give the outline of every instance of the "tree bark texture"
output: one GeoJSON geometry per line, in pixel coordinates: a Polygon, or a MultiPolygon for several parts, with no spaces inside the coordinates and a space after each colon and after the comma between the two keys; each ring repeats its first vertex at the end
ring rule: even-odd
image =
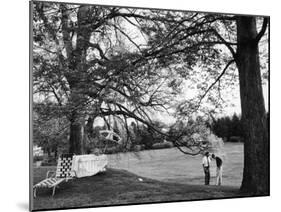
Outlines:
{"type": "Polygon", "coordinates": [[[69,153],[73,153],[78,155],[83,154],[84,154],[84,124],[82,123],[83,121],[76,112],[73,112],[72,115],[70,122],[70,129],[69,148],[69,153]]]}
{"type": "Polygon", "coordinates": [[[243,16],[237,17],[237,44],[238,42],[236,58],[239,74],[240,92],[242,116],[245,131],[244,152],[244,162],[243,179],[241,187],[241,191],[257,195],[269,195],[269,144],[267,120],[266,116],[265,107],[262,88],[258,46],[257,35],[256,21],[255,17],[243,16]]]}
{"type": "Polygon", "coordinates": [[[77,154],[85,154],[85,129],[85,118],[83,112],[84,103],[86,102],[85,96],[81,92],[83,89],[83,82],[85,79],[86,66],[85,68],[86,60],[86,54],[88,47],[91,34],[90,30],[85,29],[84,25],[88,21],[88,15],[90,7],[86,5],[79,7],[77,18],[78,18],[78,26],[77,35],[76,46],[73,46],[68,26],[69,17],[67,8],[62,7],[62,29],[63,37],[66,53],[66,60],[69,72],[66,76],[70,89],[70,96],[68,104],[71,111],[70,122],[69,152],[77,154]]]}

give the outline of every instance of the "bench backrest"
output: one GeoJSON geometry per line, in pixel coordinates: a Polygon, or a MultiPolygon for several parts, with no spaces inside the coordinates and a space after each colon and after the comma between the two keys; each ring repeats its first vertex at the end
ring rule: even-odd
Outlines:
{"type": "Polygon", "coordinates": [[[56,172],[56,177],[59,178],[71,178],[73,177],[72,166],[73,158],[73,154],[62,154],[59,158],[58,160],[56,172]]]}

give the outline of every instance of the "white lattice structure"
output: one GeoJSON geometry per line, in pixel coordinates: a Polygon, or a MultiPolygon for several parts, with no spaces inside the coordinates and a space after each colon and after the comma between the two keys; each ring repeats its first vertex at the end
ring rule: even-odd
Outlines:
{"type": "Polygon", "coordinates": [[[122,138],[116,133],[110,130],[101,130],[100,132],[99,130],[100,136],[102,136],[104,139],[109,140],[113,142],[117,142],[115,143],[121,144],[122,142],[122,138]]]}

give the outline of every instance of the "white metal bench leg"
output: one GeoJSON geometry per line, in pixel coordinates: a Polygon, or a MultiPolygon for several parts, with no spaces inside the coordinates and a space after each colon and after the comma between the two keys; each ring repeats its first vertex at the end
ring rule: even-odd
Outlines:
{"type": "Polygon", "coordinates": [[[34,188],[33,195],[34,193],[34,198],[36,198],[36,194],[37,188],[34,188]]]}
{"type": "Polygon", "coordinates": [[[55,185],[53,188],[52,196],[54,196],[56,187],[55,185]]]}

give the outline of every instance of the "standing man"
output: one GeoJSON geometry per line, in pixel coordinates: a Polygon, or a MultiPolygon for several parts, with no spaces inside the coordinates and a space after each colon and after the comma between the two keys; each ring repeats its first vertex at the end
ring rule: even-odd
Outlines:
{"type": "Polygon", "coordinates": [[[206,152],[202,160],[202,164],[205,176],[205,185],[209,185],[210,179],[210,164],[211,160],[209,156],[209,152],[206,152]]]}
{"type": "Polygon", "coordinates": [[[216,167],[217,165],[216,174],[216,185],[221,185],[222,181],[222,159],[214,154],[212,154],[212,158],[216,160],[216,167]]]}

